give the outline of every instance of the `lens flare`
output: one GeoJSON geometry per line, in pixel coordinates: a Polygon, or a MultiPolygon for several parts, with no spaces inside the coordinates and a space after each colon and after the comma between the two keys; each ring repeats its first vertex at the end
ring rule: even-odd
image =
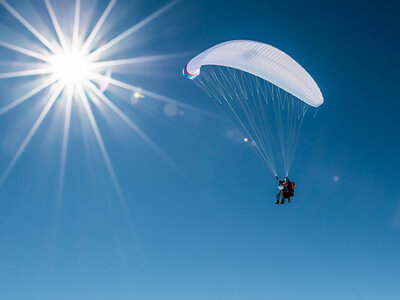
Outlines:
{"type": "Polygon", "coordinates": [[[51,62],[52,70],[54,74],[59,81],[67,86],[78,87],[82,87],[84,83],[90,79],[91,65],[89,59],[78,51],[68,51],[68,50],[55,55],[51,58],[51,62]]]}
{"type": "Polygon", "coordinates": [[[50,0],[44,0],[47,11],[51,21],[49,28],[36,29],[23,14],[19,12],[5,0],[0,0],[0,4],[20,23],[24,26],[30,38],[36,38],[43,48],[38,52],[37,46],[25,47],[4,41],[0,37],[0,47],[12,52],[16,52],[37,61],[31,68],[24,70],[11,70],[5,73],[0,73],[0,79],[24,77],[29,77],[39,78],[41,82],[28,92],[0,109],[0,116],[19,106],[33,97],[45,91],[51,91],[44,108],[24,139],[0,178],[0,186],[3,184],[58,99],[63,101],[65,109],[62,149],[59,179],[59,198],[62,194],[71,120],[71,112],[75,103],[79,102],[83,108],[92,130],[115,188],[122,200],[122,195],[117,178],[96,120],[92,111],[92,106],[96,105],[116,115],[142,138],[159,154],[172,165],[171,161],[145,133],[137,126],[104,94],[105,90],[104,86],[112,85],[132,92],[134,99],[148,97],[164,102],[178,103],[167,97],[112,78],[111,69],[114,74],[119,72],[118,67],[136,63],[166,59],[174,55],[163,54],[151,56],[104,60],[105,57],[111,57],[110,50],[117,49],[119,43],[175,6],[180,0],[173,0],[117,36],[107,38],[102,29],[110,16],[109,16],[117,0],[111,0],[97,21],[93,25],[82,15],[81,6],[81,0],[76,0],[73,6],[74,14],[63,12],[64,22],[60,23],[50,0]],[[55,32],[57,38],[48,40],[50,31],[55,32]],[[85,38],[87,28],[91,29],[85,38]],[[65,22],[66,15],[71,18],[65,22]]]}

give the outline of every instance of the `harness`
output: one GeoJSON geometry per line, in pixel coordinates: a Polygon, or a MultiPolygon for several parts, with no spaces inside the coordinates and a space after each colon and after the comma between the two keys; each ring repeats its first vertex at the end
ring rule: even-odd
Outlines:
{"type": "Polygon", "coordinates": [[[284,193],[284,198],[286,198],[293,197],[294,195],[294,191],[295,183],[290,181],[289,181],[285,187],[283,191],[284,193]]]}
{"type": "Polygon", "coordinates": [[[276,177],[280,184],[283,188],[284,199],[285,198],[293,197],[294,195],[294,193],[295,183],[287,179],[288,180],[283,183],[283,181],[279,181],[279,179],[276,175],[276,177]]]}

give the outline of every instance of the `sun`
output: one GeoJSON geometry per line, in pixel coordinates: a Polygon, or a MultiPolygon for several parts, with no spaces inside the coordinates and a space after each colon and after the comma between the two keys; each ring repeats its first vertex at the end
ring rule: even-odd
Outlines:
{"type": "Polygon", "coordinates": [[[80,51],[67,49],[62,51],[61,53],[55,55],[50,58],[50,63],[52,70],[52,72],[59,83],[67,87],[78,88],[82,88],[85,83],[90,79],[90,73],[92,69],[91,63],[87,55],[84,54],[80,51]]]}
{"type": "Polygon", "coordinates": [[[126,30],[119,35],[107,38],[101,32],[117,0],[110,0],[100,17],[95,23],[91,24],[87,18],[81,16],[81,2],[90,0],[75,0],[73,5],[69,6],[74,9],[74,14],[58,11],[66,16],[72,16],[68,21],[61,26],[51,0],[44,0],[48,15],[51,21],[48,28],[35,28],[24,15],[29,16],[29,12],[23,15],[19,12],[5,0],[0,0],[0,4],[20,23],[24,26],[31,39],[33,37],[43,45],[41,51],[37,51],[37,47],[26,47],[5,41],[0,37],[0,47],[30,57],[38,62],[34,68],[28,65],[26,69],[19,71],[10,70],[6,73],[0,73],[0,79],[26,77],[35,77],[40,79],[30,91],[0,108],[0,116],[6,113],[43,92],[48,91],[47,102],[4,171],[0,176],[0,187],[5,181],[56,102],[62,103],[65,110],[65,116],[63,122],[63,135],[59,181],[59,196],[62,194],[68,147],[69,134],[73,104],[79,101],[88,120],[116,190],[122,199],[122,195],[116,175],[96,120],[93,113],[93,106],[95,105],[117,116],[129,127],[141,137],[161,156],[171,164],[170,160],[158,147],[105,93],[101,87],[104,83],[130,91],[135,99],[147,97],[169,103],[181,104],[175,100],[148,90],[111,78],[111,69],[114,75],[120,71],[119,67],[135,63],[156,61],[174,56],[165,54],[119,59],[110,59],[109,50],[115,48],[122,41],[176,5],[182,0],[173,0],[126,30]],[[55,34],[51,40],[47,34],[41,32],[51,32],[55,34]],[[88,32],[84,32],[83,28],[92,28],[88,32]]]}

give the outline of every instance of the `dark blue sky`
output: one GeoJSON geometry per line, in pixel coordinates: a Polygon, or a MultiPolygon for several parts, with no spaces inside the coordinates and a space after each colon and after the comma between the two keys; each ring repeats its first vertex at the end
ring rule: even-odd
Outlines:
{"type": "MultiPolygon", "coordinates": [[[[398,299],[400,294],[400,205],[398,168],[400,164],[398,73],[400,66],[400,23],[398,17],[399,5],[392,1],[232,1],[199,1],[183,1],[125,41],[115,54],[119,57],[180,53],[177,57],[125,68],[123,74],[114,74],[117,78],[194,106],[200,110],[171,107],[147,97],[134,105],[129,104],[130,93],[111,87],[106,93],[173,161],[175,169],[112,114],[94,111],[125,198],[125,209],[117,195],[87,120],[77,113],[73,115],[62,206],[57,210],[57,190],[63,123],[62,111],[56,110],[49,115],[0,190],[0,299],[347,299],[398,299]],[[217,43],[234,39],[257,40],[276,46],[295,58],[315,78],[326,100],[315,118],[306,119],[292,168],[292,176],[296,183],[296,196],[290,205],[275,206],[276,182],[270,172],[248,145],[226,137],[232,126],[220,113],[212,99],[181,74],[182,68],[192,56],[217,43]]],[[[37,116],[42,99],[38,97],[0,118],[0,170],[4,170],[37,116]]],[[[105,34],[106,40],[128,28],[166,3],[166,1],[118,1],[105,34]]],[[[0,12],[0,40],[38,43],[1,7],[0,12]]],[[[34,24],[43,29],[47,21],[40,16],[45,13],[42,2],[10,1],[34,24]]],[[[27,80],[0,80],[0,103],[7,103],[28,90],[27,80]]],[[[94,10],[93,19],[97,18],[108,2],[100,1],[94,6],[83,0],[87,10],[94,10]]],[[[17,59],[10,50],[0,49],[1,62],[17,59]]]]}

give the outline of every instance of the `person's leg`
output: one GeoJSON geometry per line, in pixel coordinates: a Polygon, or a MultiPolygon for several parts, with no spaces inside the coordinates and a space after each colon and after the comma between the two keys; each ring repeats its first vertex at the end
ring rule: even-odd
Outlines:
{"type": "Polygon", "coordinates": [[[275,204],[279,204],[280,197],[280,193],[278,193],[276,197],[276,201],[275,204]]]}
{"type": "Polygon", "coordinates": [[[284,204],[285,200],[284,199],[284,194],[283,190],[280,192],[281,202],[280,204],[284,204]]]}

